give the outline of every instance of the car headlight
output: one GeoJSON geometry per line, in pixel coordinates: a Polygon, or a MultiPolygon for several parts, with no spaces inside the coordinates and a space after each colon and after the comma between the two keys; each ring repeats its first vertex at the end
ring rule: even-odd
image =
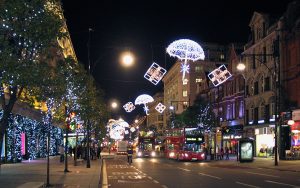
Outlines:
{"type": "Polygon", "coordinates": [[[205,156],[204,152],[203,154],[202,152],[201,157],[204,158],[205,156]]]}
{"type": "Polygon", "coordinates": [[[151,153],[152,158],[153,156],[154,158],[156,154],[153,150],[151,153]]]}
{"type": "Polygon", "coordinates": [[[138,152],[138,155],[139,157],[142,156],[142,152],[138,152]]]}
{"type": "Polygon", "coordinates": [[[188,157],[188,154],[186,153],[183,155],[186,157],[188,157]]]}

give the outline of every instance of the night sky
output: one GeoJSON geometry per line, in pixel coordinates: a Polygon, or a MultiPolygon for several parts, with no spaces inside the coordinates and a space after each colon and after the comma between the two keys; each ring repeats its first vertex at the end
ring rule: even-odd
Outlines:
{"type": "MultiPolygon", "coordinates": [[[[276,16],[280,16],[286,10],[287,4],[293,0],[222,0],[193,1],[187,0],[182,1],[154,0],[149,1],[145,0],[136,1],[134,0],[123,1],[107,0],[86,0],[82,1],[66,0],[62,0],[65,17],[77,58],[82,63],[86,65],[88,61],[87,54],[88,28],[92,28],[90,48],[92,73],[100,87],[105,91],[107,103],[112,99],[117,99],[121,106],[130,101],[134,102],[135,98],[139,95],[145,93],[151,95],[158,91],[162,91],[163,86],[162,82],[155,86],[142,77],[153,61],[164,67],[168,70],[175,60],[165,53],[165,49],[172,41],[183,38],[191,39],[197,42],[201,45],[202,42],[214,42],[222,44],[227,44],[231,42],[247,42],[249,36],[250,30],[248,25],[254,11],[269,13],[276,16]],[[125,68],[120,65],[119,60],[120,53],[125,50],[129,50],[136,55],[136,61],[134,66],[130,68],[125,68]]],[[[129,115],[121,107],[115,114],[119,114],[130,123],[136,114],[143,115],[142,106],[138,106],[136,110],[129,115]]]]}

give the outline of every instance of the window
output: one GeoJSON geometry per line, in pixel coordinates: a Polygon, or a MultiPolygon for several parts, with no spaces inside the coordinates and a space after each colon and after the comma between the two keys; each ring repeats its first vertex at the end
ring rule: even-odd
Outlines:
{"type": "Polygon", "coordinates": [[[185,89],[183,92],[183,97],[187,97],[187,91],[185,89]]]}
{"type": "Polygon", "coordinates": [[[256,59],[255,55],[252,55],[252,69],[256,69],[256,59]]]}
{"type": "Polygon", "coordinates": [[[260,84],[261,88],[260,89],[260,93],[263,93],[264,91],[264,78],[262,75],[260,79],[260,84]]]}
{"type": "Polygon", "coordinates": [[[254,84],[254,95],[257,95],[258,93],[258,84],[257,80],[254,84]]]}
{"type": "Polygon", "coordinates": [[[268,129],[269,128],[265,127],[263,129],[263,134],[268,134],[268,129]]]}
{"type": "Polygon", "coordinates": [[[257,124],[258,122],[258,118],[259,112],[257,107],[255,108],[254,109],[254,124],[257,124]]]}
{"type": "Polygon", "coordinates": [[[202,81],[202,79],[200,78],[196,78],[196,82],[195,80],[196,83],[201,83],[202,81]]]}
{"type": "Polygon", "coordinates": [[[246,110],[246,125],[248,125],[249,119],[250,115],[249,117],[249,110],[246,110]]]}
{"type": "Polygon", "coordinates": [[[266,55],[266,47],[263,47],[263,57],[262,62],[265,63],[267,62],[266,55]]]}
{"type": "Polygon", "coordinates": [[[163,121],[163,115],[159,114],[161,115],[158,115],[158,121],[163,121]]]}
{"type": "Polygon", "coordinates": [[[220,56],[220,61],[224,61],[225,57],[224,53],[223,55],[222,53],[220,56]]]}
{"type": "Polygon", "coordinates": [[[183,102],[183,109],[187,109],[188,105],[188,102],[184,101],[186,102],[183,102]]]}
{"type": "Polygon", "coordinates": [[[264,91],[270,91],[270,79],[268,76],[266,79],[265,77],[264,84],[264,91]]]}
{"type": "Polygon", "coordinates": [[[188,79],[184,79],[183,81],[183,85],[187,85],[188,81],[188,79]]]}
{"type": "Polygon", "coordinates": [[[268,123],[269,123],[270,115],[270,105],[266,105],[264,110],[265,112],[264,111],[265,122],[268,123]]]}
{"type": "Polygon", "coordinates": [[[265,116],[265,106],[262,104],[260,107],[260,118],[258,119],[263,120],[264,120],[265,116]]]}
{"type": "Polygon", "coordinates": [[[201,71],[201,67],[199,66],[195,66],[195,72],[198,73],[201,71]]]}

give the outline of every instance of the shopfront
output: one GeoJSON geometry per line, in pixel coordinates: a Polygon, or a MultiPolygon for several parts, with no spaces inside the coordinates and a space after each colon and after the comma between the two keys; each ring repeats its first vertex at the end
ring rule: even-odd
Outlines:
{"type": "Polygon", "coordinates": [[[255,150],[256,156],[259,157],[269,157],[273,155],[273,149],[275,145],[275,137],[274,132],[272,127],[264,127],[260,128],[256,128],[255,131],[256,139],[255,146],[256,144],[255,150]]]}
{"type": "Polygon", "coordinates": [[[299,156],[300,159],[300,121],[295,121],[291,126],[291,149],[293,152],[296,158],[297,157],[299,156]]]}
{"type": "Polygon", "coordinates": [[[224,134],[222,138],[223,138],[223,148],[227,148],[226,147],[229,149],[229,153],[232,154],[236,154],[238,147],[238,142],[242,137],[242,135],[240,134],[224,134]]]}

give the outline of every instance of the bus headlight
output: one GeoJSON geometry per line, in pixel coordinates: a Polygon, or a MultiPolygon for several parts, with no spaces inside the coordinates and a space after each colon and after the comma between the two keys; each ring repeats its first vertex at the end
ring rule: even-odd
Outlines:
{"type": "Polygon", "coordinates": [[[174,157],[175,155],[175,153],[174,152],[170,152],[169,155],[169,157],[174,157]]]}
{"type": "Polygon", "coordinates": [[[154,158],[156,154],[153,150],[151,153],[152,158],[153,156],[154,158]]]}
{"type": "Polygon", "coordinates": [[[138,157],[141,157],[142,156],[142,152],[138,152],[138,157]]]}

